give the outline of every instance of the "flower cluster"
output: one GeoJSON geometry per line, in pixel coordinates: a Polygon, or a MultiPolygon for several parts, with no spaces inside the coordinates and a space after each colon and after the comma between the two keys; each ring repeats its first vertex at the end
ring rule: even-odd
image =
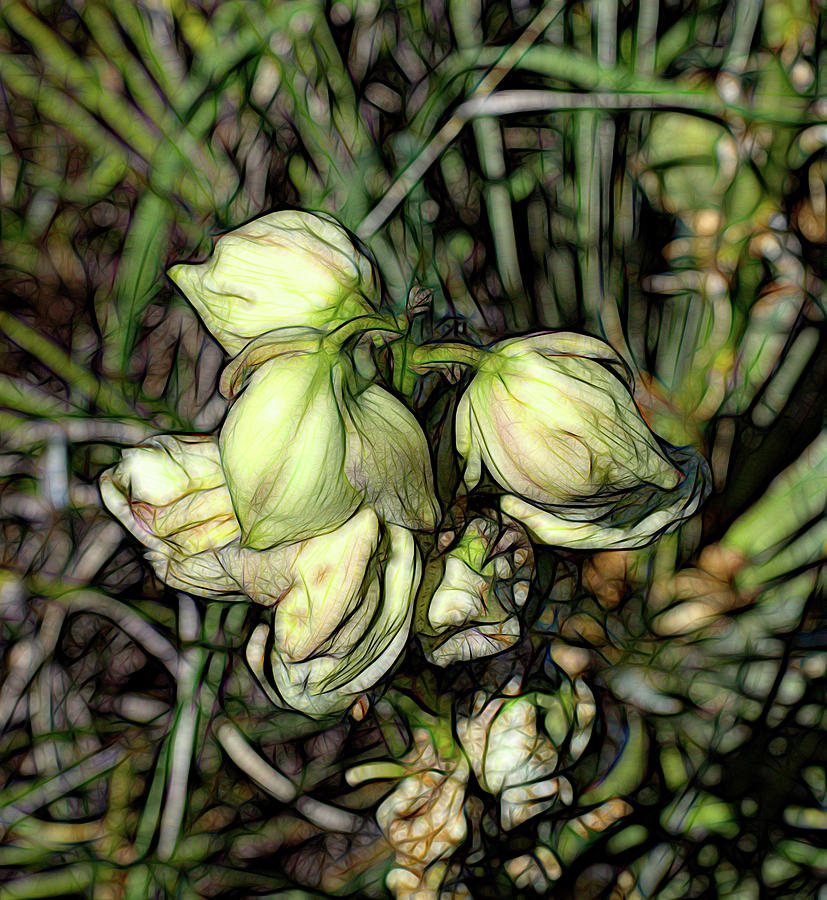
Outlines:
{"type": "MultiPolygon", "coordinates": [[[[572,783],[564,774],[583,753],[589,741],[596,712],[595,698],[582,679],[564,683],[555,694],[521,693],[518,678],[492,697],[481,690],[476,696],[470,715],[457,715],[454,731],[420,709],[415,713],[424,723],[412,730],[412,746],[402,762],[400,779],[378,808],[377,821],[394,853],[394,864],[385,882],[399,900],[434,900],[454,895],[446,889],[454,852],[471,835],[471,844],[480,845],[480,822],[468,781],[472,772],[480,789],[497,800],[498,812],[492,815],[502,832],[509,832],[553,808],[566,818],[574,797],[572,783]]],[[[351,785],[389,774],[384,763],[366,763],[346,772],[351,785]]],[[[532,852],[545,865],[546,875],[560,868],[553,853],[540,841],[532,852]]],[[[509,873],[520,887],[521,857],[505,863],[509,873]]]]}
{"type": "Polygon", "coordinates": [[[531,590],[533,543],[575,549],[634,547],[650,542],[696,510],[706,491],[706,466],[694,451],[674,449],[652,434],[634,403],[630,376],[622,359],[603,341],[575,333],[543,333],[504,340],[487,347],[462,342],[414,344],[411,327],[381,309],[380,279],[369,257],[332,217],[296,210],[269,214],[221,237],[207,262],[175,265],[169,273],[231,359],[222,376],[221,391],[232,403],[217,435],[160,435],[124,452],[121,461],[100,478],[104,503],[141,543],[158,577],[174,588],[213,599],[255,601],[267,610],[248,642],[247,660],[273,702],[318,717],[342,713],[380,682],[403,654],[414,622],[428,659],[441,666],[498,653],[519,640],[522,608],[531,590]],[[413,409],[413,394],[402,394],[399,385],[416,383],[416,374],[434,368],[453,373],[458,365],[472,367],[453,422],[453,445],[462,479],[442,502],[472,508],[479,494],[498,496],[499,509],[487,508],[453,531],[447,528],[436,492],[430,444],[413,409]],[[391,390],[376,366],[358,366],[356,346],[379,336],[404,350],[393,358],[410,373],[391,390]]]}

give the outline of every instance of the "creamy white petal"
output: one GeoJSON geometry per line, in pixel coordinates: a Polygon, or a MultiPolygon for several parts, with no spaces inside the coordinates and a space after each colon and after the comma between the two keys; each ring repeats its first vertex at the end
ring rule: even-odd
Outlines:
{"type": "Polygon", "coordinates": [[[296,662],[319,652],[340,624],[350,616],[362,599],[363,583],[374,573],[367,570],[379,539],[379,522],[371,509],[363,509],[335,531],[305,541],[300,544],[289,573],[292,586],[281,598],[274,611],[273,624],[275,641],[285,661],[296,662]]]}
{"type": "Polygon", "coordinates": [[[480,517],[469,521],[456,545],[445,554],[443,575],[427,607],[427,629],[420,627],[420,641],[429,660],[440,666],[499,653],[514,645],[520,638],[519,618],[513,614],[526,602],[533,569],[533,556],[526,533],[515,523],[506,519],[498,523],[493,519],[480,517]]]}
{"type": "Polygon", "coordinates": [[[330,216],[294,210],[285,210],[266,215],[220,237],[210,258],[200,264],[180,264],[171,268],[168,273],[200,315],[209,330],[231,355],[240,352],[249,341],[267,332],[298,326],[325,331],[355,317],[372,313],[379,302],[379,289],[373,266],[348,233],[330,216]]]}
{"type": "Polygon", "coordinates": [[[500,622],[487,625],[477,625],[468,627],[448,636],[445,640],[426,650],[426,656],[434,665],[445,666],[461,661],[467,661],[500,653],[517,643],[520,637],[520,623],[516,616],[511,616],[500,622]]]}
{"type": "Polygon", "coordinates": [[[108,509],[146,547],[146,557],[162,580],[171,586],[204,596],[232,596],[241,593],[235,580],[227,575],[217,556],[219,549],[239,539],[240,532],[222,470],[215,437],[210,435],[162,435],[148,439],[143,445],[125,450],[120,462],[100,477],[101,496],[108,509]]]}

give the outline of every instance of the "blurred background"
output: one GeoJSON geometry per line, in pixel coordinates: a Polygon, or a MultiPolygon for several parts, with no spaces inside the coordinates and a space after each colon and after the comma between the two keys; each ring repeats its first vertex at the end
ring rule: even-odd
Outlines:
{"type": "MultiPolygon", "coordinates": [[[[605,337],[635,370],[638,402],[652,428],[675,444],[697,447],[711,463],[715,491],[702,512],[654,548],[632,554],[554,555],[528,616],[522,651],[554,661],[548,680],[586,672],[605,715],[573,780],[577,790],[605,777],[639,733],[622,815],[574,828],[590,803],[532,825],[563,865],[544,887],[560,897],[827,897],[827,741],[827,636],[823,600],[827,442],[824,435],[827,206],[827,71],[824,4],[815,0],[485,2],[87,0],[6,2],[0,8],[0,529],[0,729],[0,897],[389,896],[383,884],[390,850],[372,817],[391,780],[349,790],[342,773],[356,761],[404,754],[379,714],[322,730],[271,708],[237,657],[253,621],[244,606],[199,603],[163,588],[101,504],[95,479],[125,445],[162,430],[212,431],[227,408],[216,387],[225,356],[163,274],[169,264],[206,257],[215,236],[273,208],[328,210],[363,240],[382,272],[387,304],[401,314],[412,289],[433,292],[433,330],[488,342],[506,334],[561,327],[605,337]],[[291,803],[267,769],[337,805],[291,803]]],[[[482,859],[460,846],[454,857],[472,897],[536,896],[502,868],[536,839],[520,829],[492,839],[482,859]]],[[[413,650],[400,676],[434,715],[451,718],[451,689],[413,650]]]]}

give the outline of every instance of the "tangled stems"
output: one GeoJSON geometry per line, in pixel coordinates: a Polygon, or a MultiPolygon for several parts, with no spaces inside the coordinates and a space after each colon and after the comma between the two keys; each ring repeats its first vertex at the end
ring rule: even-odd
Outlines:
{"type": "Polygon", "coordinates": [[[325,337],[323,342],[326,349],[333,352],[339,352],[354,338],[358,340],[368,335],[378,337],[382,337],[393,341],[403,337],[405,333],[403,329],[392,315],[377,315],[360,316],[349,320],[333,330],[325,337]]]}
{"type": "Polygon", "coordinates": [[[404,396],[411,396],[414,391],[417,377],[432,370],[452,371],[456,365],[470,365],[476,367],[482,357],[484,350],[462,342],[436,342],[420,345],[407,338],[393,341],[390,348],[393,359],[393,387],[404,396]]]}
{"type": "Polygon", "coordinates": [[[348,345],[353,346],[363,341],[389,344],[393,362],[393,386],[401,395],[412,396],[417,376],[435,369],[449,370],[458,365],[478,366],[486,350],[461,341],[446,341],[418,344],[410,338],[410,327],[401,327],[397,319],[391,315],[359,316],[343,324],[324,337],[323,346],[331,354],[341,353],[348,345]]]}
{"type": "Polygon", "coordinates": [[[332,352],[341,351],[352,338],[380,337],[391,341],[403,351],[408,365],[414,372],[460,364],[477,366],[486,350],[464,342],[455,341],[433,342],[418,344],[410,340],[408,330],[403,330],[392,315],[377,316],[360,316],[345,323],[334,330],[324,338],[324,346],[332,352]]]}

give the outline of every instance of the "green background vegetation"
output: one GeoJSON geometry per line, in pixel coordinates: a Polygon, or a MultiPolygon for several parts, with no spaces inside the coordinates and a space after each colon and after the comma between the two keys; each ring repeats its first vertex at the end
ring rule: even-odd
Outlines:
{"type": "MultiPolygon", "coordinates": [[[[824,436],[827,102],[823,4],[798,0],[528,2],[179,2],[173,0],[8,1],[0,7],[0,80],[4,126],[0,141],[0,408],[0,485],[3,682],[0,688],[0,898],[382,895],[389,852],[370,817],[392,781],[349,792],[341,773],[351,762],[394,753],[393,740],[378,724],[322,730],[268,706],[235,656],[251,626],[244,607],[196,603],[163,590],[101,506],[94,479],[124,445],[164,430],[212,431],[227,408],[215,389],[223,355],[162,273],[172,262],[205,257],[214,235],[285,204],[331,212],[364,241],[384,274],[387,303],[399,313],[415,287],[433,291],[435,326],[481,339],[543,328],[585,330],[610,341],[638,371],[638,402],[655,432],[700,449],[711,462],[716,489],[704,512],[657,546],[627,559],[558,557],[531,627],[540,648],[555,620],[556,638],[587,652],[610,722],[583,762],[580,789],[611,769],[632,815],[586,838],[549,815],[547,841],[564,865],[560,897],[814,897],[827,874],[825,752],[827,641],[822,600],[827,456],[824,436]],[[348,837],[256,786],[239,739],[299,785],[354,811],[348,837]],[[657,624],[658,616],[695,601],[683,614],[695,627],[657,624]],[[645,736],[624,755],[641,720],[645,736]]],[[[473,896],[520,896],[489,849],[487,864],[470,865],[473,896]]],[[[440,684],[412,665],[414,694],[433,712],[451,718],[440,684]]],[[[525,851],[517,832],[501,858],[525,851]]]]}

